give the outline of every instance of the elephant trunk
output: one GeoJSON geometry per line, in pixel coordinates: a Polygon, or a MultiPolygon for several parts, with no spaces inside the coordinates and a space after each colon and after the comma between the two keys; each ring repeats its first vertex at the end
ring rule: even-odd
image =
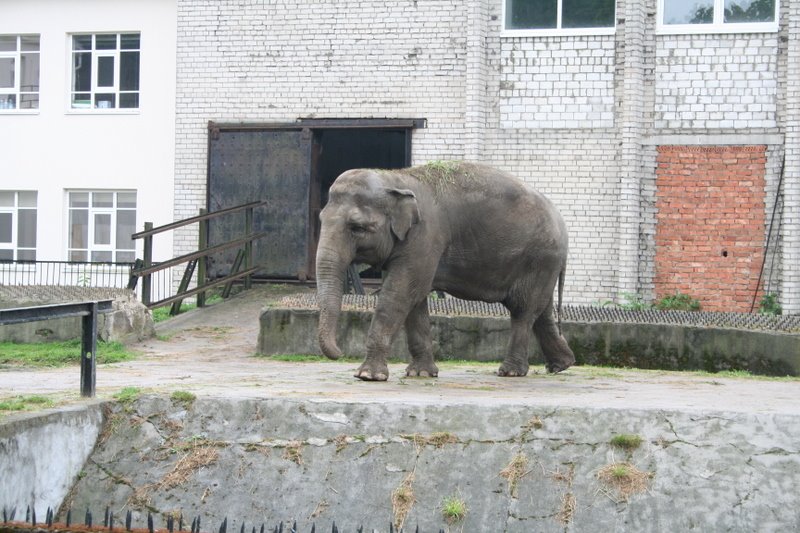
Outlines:
{"type": "Polygon", "coordinates": [[[318,336],[320,347],[324,355],[331,359],[337,359],[342,356],[342,352],[338,346],[336,340],[337,327],[341,309],[346,271],[352,260],[350,256],[344,257],[342,252],[323,247],[322,242],[318,251],[316,268],[317,280],[317,301],[320,309],[318,331],[318,336]]]}

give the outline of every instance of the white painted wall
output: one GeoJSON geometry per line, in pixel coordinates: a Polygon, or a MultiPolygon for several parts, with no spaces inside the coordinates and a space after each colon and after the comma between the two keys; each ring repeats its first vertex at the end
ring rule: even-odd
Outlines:
{"type": "MultiPolygon", "coordinates": [[[[153,222],[156,226],[173,221],[176,12],[176,0],[7,0],[2,3],[0,34],[40,33],[40,103],[38,112],[0,112],[0,190],[38,190],[37,260],[65,260],[67,256],[67,219],[66,189],[137,189],[137,230],[141,230],[145,221],[153,222]],[[76,111],[69,108],[70,64],[69,33],[141,32],[140,109],[133,111],[76,111]]],[[[172,258],[172,238],[166,235],[155,239],[154,260],[172,258]]],[[[137,242],[137,257],[141,257],[142,244],[137,242]]]]}

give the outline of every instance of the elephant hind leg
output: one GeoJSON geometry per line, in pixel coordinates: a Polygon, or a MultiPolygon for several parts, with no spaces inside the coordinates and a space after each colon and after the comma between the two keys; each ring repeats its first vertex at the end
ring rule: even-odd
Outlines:
{"type": "Polygon", "coordinates": [[[438,368],[435,364],[433,355],[431,326],[426,297],[411,310],[405,322],[408,346],[411,357],[411,361],[406,370],[406,375],[414,377],[438,377],[438,368]]]}
{"type": "Polygon", "coordinates": [[[498,370],[497,375],[504,377],[521,377],[527,375],[529,368],[529,352],[530,336],[533,323],[536,316],[536,310],[527,310],[524,312],[516,312],[512,309],[511,314],[511,339],[507,353],[501,365],[498,370]]]}
{"type": "Polygon", "coordinates": [[[547,371],[551,373],[557,373],[567,369],[575,363],[575,356],[564,338],[560,333],[554,317],[552,300],[545,310],[540,314],[533,327],[534,333],[539,343],[543,353],[547,371]]]}

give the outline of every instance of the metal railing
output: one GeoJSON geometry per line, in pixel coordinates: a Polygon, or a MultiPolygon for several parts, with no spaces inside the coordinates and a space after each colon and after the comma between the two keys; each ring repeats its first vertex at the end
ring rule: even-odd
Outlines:
{"type": "Polygon", "coordinates": [[[133,263],[83,262],[57,261],[0,261],[0,285],[43,285],[122,288],[129,287],[133,263]]]}
{"type": "Polygon", "coordinates": [[[143,259],[137,262],[131,273],[134,276],[141,278],[141,301],[150,309],[172,304],[171,314],[177,314],[182,301],[188,297],[197,295],[197,307],[204,307],[206,290],[224,285],[223,298],[228,295],[234,281],[243,279],[247,290],[251,285],[251,276],[260,268],[253,265],[253,241],[264,237],[267,233],[254,231],[253,216],[254,209],[267,204],[267,201],[258,201],[209,213],[201,208],[200,215],[154,228],[152,222],[146,222],[144,231],[133,234],[132,239],[144,239],[143,259]],[[198,250],[157,264],[152,261],[153,239],[155,235],[180,228],[192,224],[199,224],[198,250]],[[209,221],[222,216],[244,211],[245,222],[244,227],[247,234],[227,242],[211,246],[208,245],[209,221]],[[175,268],[185,263],[185,270],[177,289],[177,294],[156,300],[152,296],[153,275],[166,269],[175,268]],[[207,278],[207,260],[210,255],[236,248],[240,249],[232,265],[230,274],[212,281],[207,278]],[[196,284],[194,288],[188,287],[197,269],[196,284]]]}
{"type": "Polygon", "coordinates": [[[113,299],[89,302],[56,304],[6,309],[0,309],[0,325],[6,325],[60,318],[80,316],[82,320],[81,349],[81,376],[80,380],[81,396],[86,397],[94,397],[96,385],[96,358],[98,317],[100,313],[112,312],[113,299]]]}

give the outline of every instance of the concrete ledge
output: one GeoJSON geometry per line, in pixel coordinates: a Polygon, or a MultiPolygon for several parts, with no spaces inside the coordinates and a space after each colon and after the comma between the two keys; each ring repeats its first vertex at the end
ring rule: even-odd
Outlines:
{"type": "MultiPolygon", "coordinates": [[[[744,370],[763,375],[800,375],[800,335],[794,333],[666,324],[603,323],[596,322],[586,323],[566,321],[563,325],[563,331],[580,364],[623,366],[648,369],[685,370],[744,370]]],[[[500,361],[505,353],[510,333],[509,319],[501,317],[452,316],[431,315],[434,344],[434,354],[437,359],[453,359],[487,361],[500,361]]],[[[321,354],[317,341],[318,312],[310,309],[268,308],[261,313],[258,352],[265,355],[288,354],[321,354]]],[[[344,354],[362,358],[366,353],[366,335],[372,315],[370,311],[342,311],[337,338],[344,354]]],[[[407,359],[406,336],[401,332],[394,341],[391,353],[394,358],[407,359]]],[[[531,362],[541,364],[543,360],[537,342],[531,341],[531,362]]]]}

